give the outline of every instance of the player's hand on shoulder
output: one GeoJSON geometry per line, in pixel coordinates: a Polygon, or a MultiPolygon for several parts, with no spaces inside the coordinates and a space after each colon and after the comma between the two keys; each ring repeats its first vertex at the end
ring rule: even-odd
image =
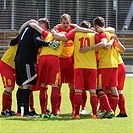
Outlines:
{"type": "Polygon", "coordinates": [[[31,18],[30,23],[34,23],[38,24],[38,21],[37,21],[33,19],[32,20],[31,18]]]}
{"type": "Polygon", "coordinates": [[[53,49],[57,50],[60,45],[61,44],[57,41],[53,41],[49,43],[49,47],[53,48],[53,49]]]}
{"type": "Polygon", "coordinates": [[[84,53],[90,50],[90,47],[86,45],[83,44],[83,47],[79,49],[80,54],[81,53],[84,53]]]}

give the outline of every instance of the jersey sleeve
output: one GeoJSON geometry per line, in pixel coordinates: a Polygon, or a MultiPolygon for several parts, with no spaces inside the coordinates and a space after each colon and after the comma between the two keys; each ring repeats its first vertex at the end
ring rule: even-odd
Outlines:
{"type": "Polygon", "coordinates": [[[98,44],[100,41],[98,34],[95,34],[94,38],[95,40],[95,44],[98,44]]]}
{"type": "Polygon", "coordinates": [[[47,35],[48,37],[48,31],[43,30],[42,33],[42,35],[45,39],[47,35]]]}
{"type": "Polygon", "coordinates": [[[75,32],[68,32],[70,33],[66,33],[66,36],[68,40],[70,40],[74,41],[75,32]]]}
{"type": "Polygon", "coordinates": [[[18,44],[19,36],[19,34],[15,39],[11,40],[9,44],[10,46],[14,46],[14,45],[18,44]]]}
{"type": "Polygon", "coordinates": [[[36,45],[39,46],[48,46],[49,44],[49,42],[46,42],[42,40],[41,40],[40,36],[41,38],[41,34],[39,32],[35,32],[33,36],[33,39],[36,45]]]}
{"type": "Polygon", "coordinates": [[[100,32],[102,33],[99,33],[99,36],[100,40],[105,39],[107,39],[107,37],[105,33],[104,32],[100,32]]]}

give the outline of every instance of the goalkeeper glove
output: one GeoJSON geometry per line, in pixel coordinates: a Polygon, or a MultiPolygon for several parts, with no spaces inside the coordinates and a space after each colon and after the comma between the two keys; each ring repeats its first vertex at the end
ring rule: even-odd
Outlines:
{"type": "Polygon", "coordinates": [[[50,42],[48,46],[56,50],[57,50],[60,45],[60,43],[56,41],[52,41],[54,42],[50,42]]]}

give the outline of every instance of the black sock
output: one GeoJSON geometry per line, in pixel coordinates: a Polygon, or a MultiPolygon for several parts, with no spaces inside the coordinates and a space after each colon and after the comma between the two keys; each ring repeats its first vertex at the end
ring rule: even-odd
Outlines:
{"type": "Polygon", "coordinates": [[[29,102],[30,94],[30,90],[28,89],[23,89],[22,94],[22,104],[24,107],[24,115],[27,115],[29,112],[29,102]]]}
{"type": "Polygon", "coordinates": [[[18,88],[16,95],[17,101],[17,112],[20,113],[21,113],[21,107],[20,109],[22,102],[22,98],[21,97],[22,93],[22,89],[18,88]]]}

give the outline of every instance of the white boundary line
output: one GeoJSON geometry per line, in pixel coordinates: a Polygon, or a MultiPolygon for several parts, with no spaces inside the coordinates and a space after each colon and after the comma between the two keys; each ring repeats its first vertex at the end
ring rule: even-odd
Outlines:
{"type": "Polygon", "coordinates": [[[126,77],[130,77],[133,78],[133,74],[126,74],[126,77]]]}

